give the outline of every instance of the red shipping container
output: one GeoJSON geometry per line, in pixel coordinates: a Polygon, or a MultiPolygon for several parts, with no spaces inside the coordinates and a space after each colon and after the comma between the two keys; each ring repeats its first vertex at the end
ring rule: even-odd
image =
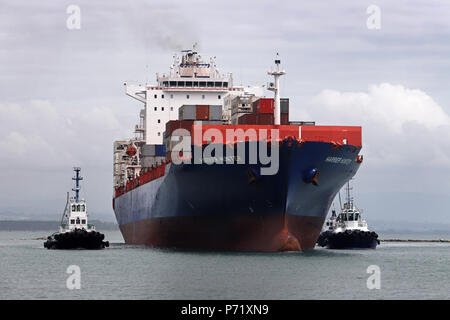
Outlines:
{"type": "Polygon", "coordinates": [[[270,98],[261,98],[259,99],[253,103],[253,112],[261,114],[273,114],[274,112],[274,99],[270,98]]]}
{"type": "Polygon", "coordinates": [[[166,129],[164,135],[166,137],[170,136],[174,130],[181,128],[185,129],[189,131],[190,131],[194,122],[193,120],[171,120],[166,123],[166,129]]]}
{"type": "Polygon", "coordinates": [[[196,108],[196,120],[209,120],[209,105],[197,105],[196,108]]]}
{"type": "Polygon", "coordinates": [[[261,125],[273,125],[274,123],[274,115],[269,113],[260,113],[262,114],[257,114],[257,120],[256,124],[261,125]]]}
{"type": "Polygon", "coordinates": [[[238,124],[245,124],[249,125],[253,124],[257,124],[257,114],[245,114],[238,118],[238,124]]]}
{"type": "Polygon", "coordinates": [[[289,114],[287,113],[283,113],[281,114],[280,123],[282,125],[289,125],[289,114]]]}

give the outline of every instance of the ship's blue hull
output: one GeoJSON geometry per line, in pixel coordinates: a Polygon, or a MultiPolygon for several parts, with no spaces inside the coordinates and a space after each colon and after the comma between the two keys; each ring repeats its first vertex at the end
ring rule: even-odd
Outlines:
{"type": "MultiPolygon", "coordinates": [[[[281,144],[279,151],[279,169],[276,175],[260,175],[260,164],[253,165],[243,164],[168,164],[164,176],[140,186],[114,199],[115,214],[126,243],[139,244],[161,247],[171,247],[191,249],[226,250],[275,251],[285,248],[295,250],[313,248],[317,239],[330,206],[338,190],[356,173],[360,164],[356,160],[360,147],[345,145],[338,148],[331,143],[319,142],[306,142],[302,144],[281,144]],[[313,168],[318,170],[317,185],[311,182],[310,175],[313,168]]],[[[249,147],[246,142],[247,152],[249,147]]]]}

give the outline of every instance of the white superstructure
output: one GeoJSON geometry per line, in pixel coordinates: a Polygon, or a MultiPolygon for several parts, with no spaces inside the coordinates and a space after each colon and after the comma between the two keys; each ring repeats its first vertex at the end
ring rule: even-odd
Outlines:
{"type": "MultiPolygon", "coordinates": [[[[136,134],[147,144],[162,144],[166,123],[171,120],[178,120],[178,109],[183,105],[224,105],[225,96],[231,95],[244,95],[244,88],[233,85],[232,74],[222,75],[217,68],[214,58],[210,58],[209,62],[204,62],[194,46],[193,50],[184,50],[180,61],[179,56],[174,56],[174,61],[168,74],[156,75],[157,85],[134,85],[126,83],[126,94],[145,104],[141,112],[141,122],[136,127],[136,134]]],[[[231,113],[223,107],[224,121],[230,121],[231,113]]]]}
{"type": "Polygon", "coordinates": [[[340,232],[344,232],[347,230],[352,230],[369,231],[367,222],[363,219],[360,210],[354,205],[353,200],[350,194],[351,189],[348,181],[346,190],[347,192],[347,200],[344,205],[339,214],[336,217],[334,209],[332,216],[326,222],[323,231],[332,231],[336,233],[340,232]]]}

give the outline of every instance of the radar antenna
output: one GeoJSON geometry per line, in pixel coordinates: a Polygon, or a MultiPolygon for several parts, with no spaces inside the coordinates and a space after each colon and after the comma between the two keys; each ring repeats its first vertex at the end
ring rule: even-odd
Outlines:
{"type": "Polygon", "coordinates": [[[79,202],[79,192],[81,188],[80,187],[79,182],[84,179],[80,176],[80,174],[81,168],[77,167],[74,167],[73,170],[74,170],[76,175],[71,179],[75,181],[75,187],[71,190],[75,192],[75,198],[76,202],[79,202]]]}

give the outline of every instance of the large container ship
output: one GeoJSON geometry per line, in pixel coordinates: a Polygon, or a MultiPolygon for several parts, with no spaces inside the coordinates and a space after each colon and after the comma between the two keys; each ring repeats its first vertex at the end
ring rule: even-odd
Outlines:
{"type": "Polygon", "coordinates": [[[278,56],[268,74],[274,78],[265,88],[274,92],[274,97],[265,97],[263,87],[234,86],[232,74],[220,74],[214,58],[205,63],[195,48],[181,52],[181,58],[176,56],[168,74],[157,74],[155,86],[125,83],[126,94],[144,104],[140,114],[140,122],[135,128],[135,137],[114,142],[114,185],[113,208],[125,242],[156,247],[196,250],[252,251],[300,251],[314,248],[330,206],[338,190],[354,176],[362,162],[360,152],[362,145],[361,126],[320,126],[310,121],[289,121],[289,99],[280,97],[280,77],[285,74],[278,56]]]}

